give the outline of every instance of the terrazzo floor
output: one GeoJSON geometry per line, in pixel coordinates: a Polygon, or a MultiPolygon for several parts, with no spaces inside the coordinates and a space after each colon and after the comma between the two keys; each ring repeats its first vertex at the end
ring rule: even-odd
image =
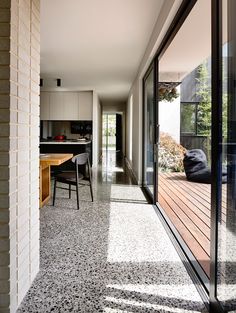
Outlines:
{"type": "Polygon", "coordinates": [[[114,167],[103,166],[93,173],[95,201],[91,202],[88,187],[83,187],[80,191],[80,211],[76,210],[75,194],[72,199],[68,199],[65,191],[58,191],[56,206],[46,205],[40,212],[41,237],[40,256],[40,271],[17,312],[46,313],[50,312],[61,313],[74,312],[93,313],[100,312],[111,313],[158,312],[173,313],[207,312],[198,294],[153,207],[147,203],[139,187],[133,184],[132,179],[127,180],[127,169],[120,173],[118,181],[114,167]],[[127,185],[121,185],[123,174],[127,185]]]}

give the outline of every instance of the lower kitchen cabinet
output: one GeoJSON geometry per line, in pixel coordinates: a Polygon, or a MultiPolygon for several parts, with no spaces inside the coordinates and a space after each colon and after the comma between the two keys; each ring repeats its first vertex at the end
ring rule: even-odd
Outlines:
{"type": "MultiPolygon", "coordinates": [[[[71,153],[75,155],[86,152],[89,153],[90,163],[92,166],[92,142],[90,141],[91,142],[80,144],[73,144],[67,143],[69,144],[61,143],[51,143],[53,144],[45,143],[41,143],[40,146],[40,153],[67,153],[71,153]]],[[[57,172],[59,171],[74,170],[75,166],[73,162],[70,160],[57,167],[52,166],[52,172],[56,173],[57,172]]],[[[85,172],[84,167],[80,169],[84,174],[85,172]]]]}

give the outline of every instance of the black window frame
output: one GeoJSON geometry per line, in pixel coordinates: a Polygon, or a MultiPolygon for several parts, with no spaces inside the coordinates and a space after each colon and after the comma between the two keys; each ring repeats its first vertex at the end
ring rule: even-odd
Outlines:
{"type": "MultiPolygon", "coordinates": [[[[216,296],[217,266],[218,225],[218,211],[221,198],[220,192],[221,182],[221,162],[222,150],[220,145],[221,139],[221,130],[220,126],[222,101],[222,63],[222,7],[222,0],[211,0],[211,12],[212,38],[211,42],[212,52],[212,65],[211,63],[212,70],[211,74],[212,90],[211,92],[212,96],[212,141],[211,145],[212,149],[212,164],[213,180],[211,192],[211,265],[210,286],[207,299],[205,297],[203,286],[198,285],[201,281],[195,271],[189,270],[190,275],[199,291],[210,311],[216,313],[222,313],[223,309],[216,296]]],[[[197,1],[198,0],[183,0],[177,13],[158,49],[152,61],[158,69],[158,61],[164,53],[181,27],[197,1]]],[[[157,212],[163,221],[163,223],[170,235],[176,248],[181,250],[183,254],[185,253],[174,234],[173,230],[159,208],[157,206],[157,212]]],[[[156,75],[155,85],[158,84],[158,75],[156,75]]],[[[188,259],[185,254],[182,256],[186,258],[185,261],[188,259]]],[[[155,130],[154,130],[157,135],[159,133],[155,130]]],[[[188,265],[185,264],[188,270],[188,265]]]]}

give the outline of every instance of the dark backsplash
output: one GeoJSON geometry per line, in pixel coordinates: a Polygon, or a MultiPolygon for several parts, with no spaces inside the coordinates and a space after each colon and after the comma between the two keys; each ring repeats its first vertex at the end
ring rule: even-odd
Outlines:
{"type": "Polygon", "coordinates": [[[40,125],[41,126],[40,131],[40,137],[46,139],[49,137],[54,138],[55,136],[62,135],[66,136],[66,138],[70,139],[74,139],[83,138],[85,137],[90,140],[92,139],[92,121],[42,121],[40,125]],[[78,132],[74,132],[72,128],[72,122],[75,127],[77,123],[81,123],[78,125],[82,125],[81,127],[81,131],[80,133],[77,128],[77,131],[78,132]],[[84,130],[87,129],[88,133],[84,130]],[[85,125],[86,127],[85,129],[84,127],[85,125]]]}

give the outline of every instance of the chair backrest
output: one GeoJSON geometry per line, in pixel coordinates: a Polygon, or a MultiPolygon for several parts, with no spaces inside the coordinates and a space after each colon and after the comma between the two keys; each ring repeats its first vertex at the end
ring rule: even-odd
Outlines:
{"type": "Polygon", "coordinates": [[[77,155],[76,155],[72,158],[72,162],[77,164],[78,165],[84,165],[88,162],[89,158],[89,154],[87,153],[82,153],[77,155]]]}

